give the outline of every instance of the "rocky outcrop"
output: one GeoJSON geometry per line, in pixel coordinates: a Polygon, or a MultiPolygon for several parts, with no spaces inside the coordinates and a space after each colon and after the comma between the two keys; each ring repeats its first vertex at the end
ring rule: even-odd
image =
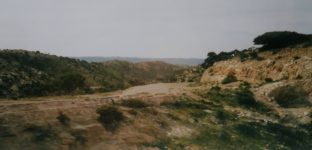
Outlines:
{"type": "Polygon", "coordinates": [[[205,70],[204,68],[199,65],[198,66],[192,67],[187,69],[180,73],[176,75],[177,81],[178,82],[199,82],[203,73],[205,70]]]}
{"type": "Polygon", "coordinates": [[[216,62],[213,66],[208,68],[204,73],[201,78],[201,82],[207,83],[210,82],[220,82],[228,75],[235,75],[238,80],[242,80],[251,83],[260,83],[265,82],[265,78],[270,78],[274,80],[291,79],[298,78],[310,78],[312,71],[312,48],[299,48],[295,49],[287,48],[282,50],[276,54],[272,54],[272,52],[268,52],[258,53],[259,56],[265,59],[260,61],[254,60],[248,60],[242,63],[238,58],[234,58],[226,61],[216,62]]]}
{"type": "Polygon", "coordinates": [[[280,106],[288,108],[302,108],[309,107],[311,106],[312,98],[312,79],[304,79],[297,81],[299,80],[290,81],[286,82],[284,86],[277,87],[270,92],[269,91],[268,96],[272,97],[280,106]]]}

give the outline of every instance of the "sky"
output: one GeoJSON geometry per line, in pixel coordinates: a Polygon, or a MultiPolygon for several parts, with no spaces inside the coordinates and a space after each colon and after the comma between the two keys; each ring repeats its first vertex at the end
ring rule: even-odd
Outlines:
{"type": "Polygon", "coordinates": [[[241,50],[253,46],[253,39],[259,35],[271,31],[295,31],[299,33],[312,34],[312,8],[312,0],[206,0],[91,0],[87,1],[79,0],[1,0],[0,7],[0,49],[22,49],[47,53],[60,56],[99,56],[108,57],[112,56],[133,57],[164,58],[206,58],[208,52],[231,51],[235,49],[241,50]]]}

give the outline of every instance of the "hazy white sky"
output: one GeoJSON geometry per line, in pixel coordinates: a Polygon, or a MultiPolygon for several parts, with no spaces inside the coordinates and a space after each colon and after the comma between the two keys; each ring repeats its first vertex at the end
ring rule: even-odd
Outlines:
{"type": "Polygon", "coordinates": [[[92,0],[86,1],[78,0],[0,0],[0,48],[36,50],[57,55],[68,56],[113,56],[173,58],[205,58],[208,52],[213,51],[217,52],[248,48],[254,46],[252,42],[255,37],[268,31],[295,31],[308,34],[312,34],[312,0],[189,0],[92,0]]]}

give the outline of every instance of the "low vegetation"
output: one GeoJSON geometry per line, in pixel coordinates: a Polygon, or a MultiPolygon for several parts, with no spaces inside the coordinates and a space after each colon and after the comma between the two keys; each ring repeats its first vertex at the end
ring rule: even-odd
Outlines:
{"type": "Polygon", "coordinates": [[[105,105],[96,110],[96,113],[100,115],[97,120],[100,123],[104,126],[107,131],[109,131],[113,132],[118,128],[121,121],[125,119],[122,112],[118,110],[118,108],[113,106],[105,105]]]}
{"type": "Polygon", "coordinates": [[[138,112],[136,110],[132,109],[128,110],[128,113],[132,115],[136,116],[138,112]]]}
{"type": "Polygon", "coordinates": [[[57,118],[61,124],[62,123],[63,125],[67,125],[69,123],[70,119],[69,117],[61,112],[60,112],[59,116],[57,118]]]}
{"type": "Polygon", "coordinates": [[[237,80],[237,78],[233,75],[227,75],[226,79],[225,77],[224,80],[220,83],[224,84],[228,84],[234,82],[238,81],[237,80]]]}
{"type": "Polygon", "coordinates": [[[71,133],[72,136],[76,138],[75,139],[76,144],[78,144],[85,145],[88,140],[87,141],[86,137],[76,133],[71,133]]]}
{"type": "Polygon", "coordinates": [[[240,87],[235,90],[223,89],[216,88],[219,90],[215,90],[215,86],[212,90],[211,88],[207,93],[199,93],[199,95],[203,97],[211,100],[215,102],[216,103],[224,105],[229,105],[234,107],[238,107],[250,110],[255,110],[258,112],[263,114],[272,113],[273,109],[261,102],[255,100],[253,96],[253,94],[250,90],[250,84],[246,82],[240,83],[240,87]]]}
{"type": "Polygon", "coordinates": [[[96,92],[107,92],[124,89],[132,86],[158,82],[176,82],[175,72],[181,70],[183,67],[162,62],[147,62],[135,64],[123,61],[114,61],[102,63],[89,63],[83,60],[76,59],[52,55],[42,53],[38,51],[34,52],[23,50],[10,50],[6,49],[0,51],[0,82],[0,98],[4,99],[12,99],[16,100],[20,98],[63,95],[88,94],[96,92]],[[95,86],[100,88],[91,89],[90,86],[95,86]]]}
{"type": "Polygon", "coordinates": [[[271,78],[265,78],[265,82],[269,83],[274,81],[273,80],[272,78],[271,78]]]}
{"type": "Polygon", "coordinates": [[[55,130],[54,132],[51,125],[44,126],[32,125],[28,127],[23,131],[26,132],[32,132],[33,134],[33,140],[38,141],[44,141],[48,139],[55,139],[57,136],[55,132],[55,130]]]}
{"type": "Polygon", "coordinates": [[[125,107],[136,108],[144,108],[148,106],[147,104],[140,99],[130,99],[126,100],[122,100],[122,101],[121,105],[125,107]]]}
{"type": "Polygon", "coordinates": [[[301,58],[301,57],[298,56],[294,56],[293,60],[297,60],[301,58]]]}

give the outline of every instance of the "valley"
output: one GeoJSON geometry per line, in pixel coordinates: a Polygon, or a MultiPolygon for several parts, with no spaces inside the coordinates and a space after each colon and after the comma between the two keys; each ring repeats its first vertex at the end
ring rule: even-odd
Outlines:
{"type": "Polygon", "coordinates": [[[304,35],[286,31],[284,32],[268,32],[254,39],[269,38],[268,42],[262,47],[218,53],[209,52],[207,58],[203,64],[189,68],[157,61],[134,63],[123,61],[111,61],[96,63],[91,63],[74,59],[48,55],[37,52],[6,50],[0,51],[0,65],[4,68],[0,73],[1,84],[0,101],[0,148],[7,150],[14,150],[18,149],[29,150],[120,150],[134,149],[151,150],[192,150],[215,149],[229,150],[240,149],[283,150],[312,149],[312,129],[312,52],[311,35],[304,35]],[[287,37],[302,36],[303,41],[296,41],[277,45],[269,42],[287,37]],[[42,61],[46,64],[36,64],[42,61]]]}

